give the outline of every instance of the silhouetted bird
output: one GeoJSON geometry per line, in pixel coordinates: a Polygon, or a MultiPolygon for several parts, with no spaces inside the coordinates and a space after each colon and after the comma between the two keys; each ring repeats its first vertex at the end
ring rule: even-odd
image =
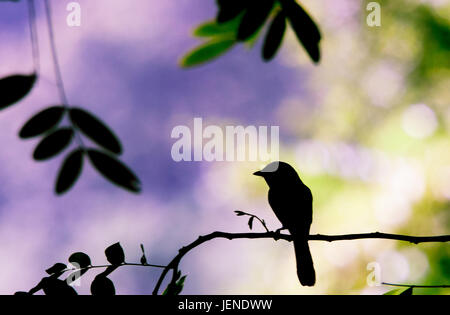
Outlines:
{"type": "Polygon", "coordinates": [[[302,182],[294,168],[285,162],[273,162],[260,171],[253,174],[264,178],[269,186],[268,199],[269,203],[275,214],[282,224],[283,229],[288,229],[294,240],[293,239],[297,265],[297,273],[300,283],[304,286],[313,286],[315,283],[315,272],[313,262],[308,243],[309,232],[312,221],[312,195],[310,189],[302,182]]]}

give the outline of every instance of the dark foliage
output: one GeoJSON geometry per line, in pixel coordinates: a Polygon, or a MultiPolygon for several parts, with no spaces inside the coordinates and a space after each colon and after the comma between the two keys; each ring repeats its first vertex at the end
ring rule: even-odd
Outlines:
{"type": "Polygon", "coordinates": [[[105,276],[101,274],[97,276],[96,276],[91,285],[91,295],[108,296],[112,296],[116,294],[114,283],[110,279],[105,276]]]}
{"type": "Polygon", "coordinates": [[[274,19],[270,27],[265,40],[263,50],[263,59],[268,61],[272,59],[276,54],[281,45],[286,29],[286,17],[284,12],[280,11],[274,19]]]}
{"type": "Polygon", "coordinates": [[[84,150],[82,149],[76,149],[69,154],[65,159],[59,172],[56,183],[55,188],[55,192],[58,194],[62,194],[68,191],[75,183],[81,174],[83,166],[84,150]]]}
{"type": "Polygon", "coordinates": [[[239,42],[253,46],[261,30],[267,22],[271,20],[268,32],[265,37],[262,53],[263,60],[268,61],[273,59],[281,46],[286,29],[288,20],[302,46],[303,46],[314,63],[318,63],[320,59],[320,49],[319,45],[321,38],[319,28],[303,7],[294,0],[264,0],[256,1],[223,0],[217,1],[218,13],[215,20],[201,25],[193,32],[196,37],[207,37],[208,41],[185,55],[181,61],[182,67],[191,67],[208,62],[222,55],[239,42]]]}
{"type": "Polygon", "coordinates": [[[38,161],[49,159],[57,155],[65,149],[70,143],[74,135],[73,129],[69,128],[61,128],[48,135],[44,137],[35,149],[33,154],[33,158],[38,161]]]}
{"type": "MultiPolygon", "coordinates": [[[[57,86],[61,100],[61,105],[48,107],[33,116],[24,124],[19,132],[20,139],[28,139],[41,136],[42,138],[33,152],[33,158],[38,161],[42,161],[55,157],[61,153],[75,141],[78,148],[73,150],[65,157],[55,184],[55,193],[60,195],[70,190],[81,175],[84,157],[87,150],[83,142],[82,134],[101,147],[105,149],[113,155],[119,155],[123,151],[120,141],[106,124],[92,114],[83,109],[69,106],[65,91],[57,56],[53,27],[51,20],[50,2],[46,1],[44,5],[46,9],[50,42],[57,86]],[[59,126],[68,112],[69,126],[59,126]]],[[[35,70],[31,75],[16,74],[0,79],[0,110],[15,104],[28,95],[36,83],[40,66],[40,57],[38,50],[35,7],[33,2],[28,0],[32,48],[35,70]]],[[[135,192],[140,191],[140,183],[136,176],[122,163],[113,156],[103,159],[110,163],[104,167],[97,167],[105,177],[122,187],[135,192]],[[110,167],[118,164],[118,174],[110,167]]],[[[97,156],[89,161],[101,159],[97,156]]]]}
{"type": "Polygon", "coordinates": [[[99,145],[115,154],[121,154],[122,150],[120,142],[118,139],[110,129],[96,117],[84,110],[80,108],[71,108],[69,111],[69,115],[72,122],[77,128],[99,145]]]}
{"type": "Polygon", "coordinates": [[[105,152],[103,152],[93,149],[88,149],[87,154],[93,166],[107,179],[121,187],[133,192],[140,192],[141,188],[141,185],[139,180],[129,168],[111,155],[105,152]]]}
{"type": "MultiPolygon", "coordinates": [[[[72,284],[83,276],[87,271],[103,267],[104,271],[96,275],[90,286],[91,295],[106,296],[111,296],[116,295],[116,290],[113,282],[108,276],[121,266],[135,266],[140,265],[135,263],[131,264],[125,262],[125,254],[119,242],[105,248],[105,255],[110,265],[104,266],[92,266],[90,257],[86,254],[82,252],[75,252],[67,259],[72,266],[68,266],[62,263],[56,263],[45,271],[50,277],[44,277],[38,284],[28,292],[22,291],[16,292],[15,295],[33,295],[41,290],[47,295],[71,296],[78,295],[72,284]],[[58,279],[65,273],[69,273],[69,276],[64,280],[58,279]]],[[[175,283],[168,286],[164,292],[164,295],[179,295],[183,289],[186,276],[181,277],[181,272],[178,272],[175,283]]],[[[141,265],[149,267],[165,268],[166,266],[148,264],[142,243],[140,248],[143,252],[141,259],[141,265]]]]}
{"type": "Polygon", "coordinates": [[[51,130],[59,124],[62,119],[64,115],[65,110],[64,106],[53,106],[55,107],[50,107],[38,113],[28,120],[19,132],[19,136],[24,139],[35,137],[43,134],[51,130]]]}
{"type": "Polygon", "coordinates": [[[14,75],[10,76],[0,79],[0,110],[10,106],[21,100],[23,98],[30,92],[35,83],[37,78],[37,74],[33,74],[29,75],[14,75]]]}

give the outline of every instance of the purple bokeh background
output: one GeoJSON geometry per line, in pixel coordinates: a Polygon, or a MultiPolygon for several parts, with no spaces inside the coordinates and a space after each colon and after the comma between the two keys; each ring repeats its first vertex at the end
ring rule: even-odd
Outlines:
{"type": "MultiPolygon", "coordinates": [[[[37,1],[42,73],[37,86],[25,100],[0,113],[0,140],[2,144],[0,178],[0,252],[3,258],[0,263],[0,293],[7,294],[31,288],[44,275],[43,271],[57,261],[63,261],[74,251],[87,251],[95,264],[105,263],[103,249],[120,240],[130,262],[140,258],[139,244],[144,243],[151,262],[163,265],[172,257],[178,248],[202,234],[215,230],[241,231],[246,228],[246,222],[234,217],[232,211],[236,209],[249,210],[266,206],[263,198],[257,205],[226,191],[254,191],[255,187],[246,187],[242,181],[232,188],[225,174],[236,173],[240,168],[239,163],[175,163],[169,154],[174,140],[169,137],[175,125],[191,125],[194,117],[203,117],[206,122],[220,124],[225,122],[246,125],[281,125],[275,113],[277,105],[286,97],[301,97],[308,100],[302,85],[304,73],[282,65],[276,60],[270,63],[261,61],[259,48],[247,51],[241,45],[214,63],[190,70],[181,70],[176,60],[199,42],[189,34],[193,26],[215,16],[215,1],[193,0],[161,1],[132,1],[82,0],[82,26],[71,28],[66,25],[66,6],[69,1],[54,1],[53,12],[57,45],[63,74],[70,103],[86,108],[106,121],[122,140],[125,150],[122,158],[141,178],[144,190],[139,196],[127,193],[108,183],[87,165],[76,187],[62,198],[53,195],[53,183],[61,162],[60,158],[44,163],[35,163],[30,156],[36,141],[20,141],[16,133],[29,116],[43,108],[58,103],[42,3],[37,1]]],[[[257,244],[229,243],[217,240],[186,259],[183,269],[190,273],[184,293],[263,293],[261,283],[254,283],[255,290],[249,291],[252,275],[249,268],[265,257],[263,241],[257,244]]],[[[26,3],[0,3],[1,75],[31,72],[32,62],[28,31],[26,3]]],[[[117,293],[147,294],[151,292],[160,271],[137,268],[121,268],[111,276],[117,283],[117,293]]],[[[87,293],[93,272],[86,276],[80,292],[87,293]]],[[[269,284],[277,276],[276,272],[264,277],[269,284]]],[[[281,130],[281,137],[287,142],[291,135],[281,130]]],[[[277,250],[286,249],[290,253],[289,244],[282,244],[277,250]]],[[[278,224],[265,212],[273,226],[278,224]]],[[[282,288],[272,288],[283,294],[282,288]]]]}

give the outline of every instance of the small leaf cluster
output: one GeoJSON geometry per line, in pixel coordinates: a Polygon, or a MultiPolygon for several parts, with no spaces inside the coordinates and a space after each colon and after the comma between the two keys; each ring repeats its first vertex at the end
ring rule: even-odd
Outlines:
{"type": "Polygon", "coordinates": [[[187,276],[185,274],[183,277],[181,271],[178,271],[177,274],[176,278],[174,279],[175,281],[170,282],[166,289],[163,291],[162,295],[166,295],[171,296],[180,295],[184,287],[184,284],[187,276]]]}
{"type": "MultiPolygon", "coordinates": [[[[122,147],[120,141],[107,125],[92,114],[81,108],[71,107],[64,104],[48,107],[33,116],[24,124],[19,133],[20,138],[27,139],[40,137],[41,138],[33,153],[33,158],[37,161],[44,161],[56,157],[68,148],[72,143],[76,142],[78,146],[66,155],[59,172],[55,186],[55,192],[59,195],[63,194],[70,190],[81,175],[85,158],[89,160],[94,168],[109,181],[123,188],[133,192],[139,192],[141,188],[139,179],[132,171],[117,158],[122,152],[122,147]],[[96,144],[101,148],[86,148],[83,143],[81,134],[89,139],[96,144]],[[64,118],[68,118],[69,125],[61,125],[64,118]]],[[[36,84],[37,76],[36,72],[29,75],[16,74],[0,79],[0,110],[7,108],[25,98],[36,84]]]]}
{"type": "Polygon", "coordinates": [[[67,149],[77,139],[77,146],[66,155],[59,172],[55,186],[55,193],[60,194],[66,193],[76,182],[82,173],[85,157],[89,160],[94,168],[107,179],[123,188],[136,192],[140,192],[140,184],[138,179],[130,169],[116,158],[122,153],[121,143],[115,134],[99,119],[84,109],[62,105],[49,107],[31,117],[23,126],[19,133],[20,138],[25,139],[38,137],[42,138],[33,152],[33,158],[37,161],[44,161],[57,156],[67,149]],[[80,133],[102,148],[86,148],[82,142],[80,133]],[[60,125],[66,116],[69,121],[69,125],[60,125]]]}
{"type": "Polygon", "coordinates": [[[250,230],[253,230],[253,226],[255,218],[257,220],[258,220],[266,231],[269,232],[269,230],[264,219],[262,219],[257,216],[253,214],[244,212],[239,210],[236,210],[234,211],[237,216],[247,216],[249,217],[248,224],[250,230]]]}
{"type": "MultiPolygon", "coordinates": [[[[56,263],[45,271],[49,276],[42,279],[36,287],[27,292],[16,292],[16,295],[28,295],[33,294],[41,290],[47,295],[77,295],[76,291],[71,284],[82,277],[87,271],[93,268],[90,257],[86,254],[82,252],[75,252],[68,259],[69,263],[74,267],[70,268],[65,263],[56,263]],[[65,280],[59,279],[65,272],[71,272],[65,280]]],[[[97,275],[91,284],[91,291],[92,295],[105,295],[109,296],[117,294],[112,280],[107,277],[111,273],[121,265],[125,263],[125,254],[119,242],[108,247],[105,251],[106,258],[111,265],[107,266],[105,271],[97,275]]]]}
{"type": "MultiPolygon", "coordinates": [[[[56,263],[45,271],[49,276],[44,278],[33,288],[27,292],[23,291],[16,292],[15,295],[32,295],[41,290],[47,295],[60,295],[58,296],[78,295],[77,291],[74,289],[73,284],[77,281],[89,270],[99,268],[104,268],[104,271],[96,275],[90,286],[91,295],[110,296],[116,295],[116,291],[115,286],[109,275],[118,268],[122,266],[138,266],[166,268],[166,266],[152,265],[148,263],[143,244],[139,245],[143,253],[140,259],[140,264],[132,263],[126,263],[124,251],[119,242],[106,248],[104,252],[107,260],[111,265],[95,266],[92,265],[90,257],[86,254],[82,252],[76,252],[70,255],[68,259],[70,266],[60,262],[56,263]],[[68,272],[68,275],[64,280],[59,277],[68,272]]],[[[179,295],[183,289],[186,275],[182,276],[181,271],[178,271],[177,275],[164,291],[163,295],[179,295]]]]}
{"type": "Polygon", "coordinates": [[[309,55],[313,62],[318,63],[320,59],[320,50],[319,45],[321,38],[319,28],[303,7],[294,0],[216,0],[219,9],[216,19],[203,23],[194,30],[194,36],[207,39],[203,44],[186,54],[181,61],[181,67],[193,67],[210,61],[224,54],[238,43],[246,43],[251,48],[258,38],[260,31],[268,21],[269,25],[262,50],[262,58],[266,61],[272,60],[276,55],[281,45],[289,22],[300,43],[309,55]]]}

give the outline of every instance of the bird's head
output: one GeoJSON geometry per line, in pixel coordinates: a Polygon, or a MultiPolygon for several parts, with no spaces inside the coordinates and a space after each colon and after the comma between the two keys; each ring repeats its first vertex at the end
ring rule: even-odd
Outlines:
{"type": "Polygon", "coordinates": [[[261,170],[252,174],[258,176],[259,176],[264,178],[269,186],[270,187],[296,181],[299,180],[299,176],[293,167],[287,163],[279,161],[277,161],[269,164],[261,170]]]}

